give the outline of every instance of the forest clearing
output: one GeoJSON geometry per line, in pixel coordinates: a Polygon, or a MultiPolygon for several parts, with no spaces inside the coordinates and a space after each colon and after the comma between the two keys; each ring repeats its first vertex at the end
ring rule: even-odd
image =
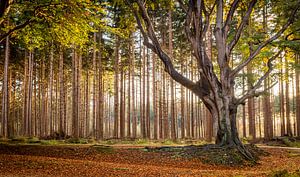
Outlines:
{"type": "Polygon", "coordinates": [[[180,155],[181,152],[176,149],[184,146],[172,145],[164,145],[160,144],[147,146],[144,144],[123,144],[105,145],[77,144],[44,145],[36,144],[17,144],[17,140],[13,143],[0,145],[0,176],[285,176],[300,176],[300,148],[294,148],[286,147],[282,149],[275,146],[266,146],[261,148],[268,154],[262,156],[257,165],[241,165],[237,164],[228,166],[228,164],[222,165],[211,164],[205,163],[196,156],[188,157],[180,155]],[[155,149],[159,147],[165,147],[165,150],[155,149]]]}
{"type": "Polygon", "coordinates": [[[300,0],[105,0],[0,0],[0,175],[5,176],[299,176],[300,120],[300,0]]]}

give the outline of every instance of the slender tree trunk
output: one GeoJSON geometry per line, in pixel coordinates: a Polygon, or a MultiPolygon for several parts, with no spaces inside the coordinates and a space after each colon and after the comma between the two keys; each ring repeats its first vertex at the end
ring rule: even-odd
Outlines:
{"type": "Polygon", "coordinates": [[[120,71],[120,78],[121,76],[120,84],[120,138],[123,139],[125,138],[125,113],[124,106],[123,106],[125,101],[124,98],[124,69],[123,64],[121,64],[120,71]]]}
{"type": "Polygon", "coordinates": [[[118,84],[119,76],[119,48],[120,44],[119,37],[116,37],[115,55],[114,68],[115,73],[114,82],[114,138],[118,138],[119,134],[118,132],[119,122],[119,88],[118,84]]]}
{"type": "Polygon", "coordinates": [[[154,116],[153,114],[154,120],[154,139],[157,140],[158,138],[158,130],[159,118],[157,112],[158,114],[157,107],[157,92],[156,75],[156,56],[153,52],[152,57],[152,78],[153,86],[152,84],[153,89],[152,87],[153,105],[153,112],[154,116]]]}
{"type": "MultiPolygon", "coordinates": [[[[249,135],[254,139],[256,139],[256,132],[255,111],[255,102],[254,98],[250,98],[249,100],[248,98],[248,111],[249,127],[249,135]]],[[[253,76],[251,63],[247,66],[248,82],[248,89],[251,89],[252,85],[252,78],[253,76]]]]}
{"type": "Polygon", "coordinates": [[[131,71],[131,77],[132,85],[131,89],[132,103],[132,123],[133,121],[132,130],[132,137],[135,138],[137,137],[137,120],[135,104],[136,99],[135,94],[135,56],[134,43],[134,39],[131,39],[131,71]]]}
{"type": "Polygon", "coordinates": [[[59,110],[60,123],[59,130],[60,136],[65,136],[66,132],[66,111],[65,94],[64,76],[64,58],[62,49],[60,49],[59,56],[59,70],[60,94],[60,112],[59,110]]]}
{"type": "Polygon", "coordinates": [[[147,94],[146,99],[146,136],[149,140],[151,138],[150,129],[150,58],[149,60],[150,56],[149,50],[147,47],[147,54],[146,59],[147,57],[146,65],[147,69],[146,67],[146,85],[147,83],[146,90],[146,96],[147,94]]]}
{"type": "Polygon", "coordinates": [[[1,132],[3,137],[7,139],[9,135],[8,132],[9,108],[9,100],[8,89],[9,91],[8,84],[8,80],[9,54],[9,38],[7,35],[6,39],[5,48],[5,53],[4,70],[3,82],[2,95],[2,132],[1,132]]]}
{"type": "MultiPolygon", "coordinates": [[[[297,127],[296,125],[297,132],[297,136],[300,136],[300,83],[299,85],[300,73],[299,68],[296,68],[295,71],[296,88],[296,113],[297,127]]],[[[300,64],[299,59],[300,61],[300,56],[297,52],[296,54],[296,65],[299,65],[300,64]]]]}
{"type": "MultiPolygon", "coordinates": [[[[103,52],[102,45],[102,33],[100,29],[99,36],[99,50],[98,54],[99,68],[99,77],[98,82],[99,80],[98,87],[99,85],[98,92],[98,97],[99,101],[98,106],[99,106],[98,117],[97,125],[98,135],[97,139],[101,139],[101,141],[104,137],[103,127],[104,117],[104,90],[103,77],[103,73],[102,56],[102,50],[103,52]]],[[[117,49],[116,49],[117,51],[119,50],[117,49]]],[[[116,57],[118,57],[117,55],[116,57]]]]}
{"type": "Polygon", "coordinates": [[[46,124],[47,126],[46,117],[46,91],[45,74],[45,65],[44,61],[45,59],[46,58],[42,57],[41,66],[41,79],[40,83],[41,93],[41,110],[41,114],[40,116],[41,120],[40,125],[41,123],[40,134],[41,136],[45,136],[46,134],[46,124]]]}
{"type": "Polygon", "coordinates": [[[89,129],[90,125],[89,127],[90,117],[90,108],[89,110],[90,104],[89,105],[90,101],[89,96],[90,91],[89,84],[89,69],[87,69],[86,74],[86,81],[85,96],[85,118],[86,118],[85,122],[86,120],[85,125],[86,125],[85,128],[86,132],[85,130],[85,137],[89,137],[89,131],[90,127],[89,129]]]}
{"type": "MultiPolygon", "coordinates": [[[[186,120],[185,116],[186,118],[185,105],[185,89],[181,84],[180,88],[181,106],[181,138],[184,139],[185,137],[185,118],[186,120]]],[[[185,62],[181,61],[181,73],[184,73],[184,63],[185,62]]]]}
{"type": "Polygon", "coordinates": [[[286,81],[285,88],[285,92],[286,98],[285,96],[286,108],[286,120],[287,130],[287,134],[288,136],[292,136],[292,132],[290,116],[290,107],[289,90],[289,73],[288,62],[286,58],[285,59],[285,73],[286,81]]]}
{"type": "MultiPolygon", "coordinates": [[[[243,137],[247,137],[246,130],[246,106],[244,105],[242,105],[242,114],[243,128],[243,137]]],[[[245,93],[245,73],[243,69],[243,79],[242,83],[243,87],[243,93],[245,93]]]]}
{"type": "Polygon", "coordinates": [[[142,52],[143,50],[142,61],[143,61],[142,66],[142,82],[143,80],[142,85],[143,83],[142,88],[142,95],[143,93],[142,100],[142,106],[141,123],[141,129],[142,137],[145,138],[147,137],[146,132],[146,101],[145,102],[146,98],[146,92],[145,92],[146,87],[145,83],[146,83],[145,79],[146,81],[146,58],[145,47],[143,46],[142,52]]]}
{"type": "Polygon", "coordinates": [[[132,45],[132,42],[129,42],[128,48],[129,50],[129,55],[128,60],[129,58],[128,79],[127,92],[128,96],[127,103],[128,101],[127,112],[127,137],[130,138],[131,136],[131,113],[132,109],[131,106],[132,102],[131,101],[131,97],[135,96],[133,95],[131,95],[131,83],[132,67],[132,55],[131,51],[132,53],[131,47],[134,47],[130,45],[132,45]]]}
{"type": "Polygon", "coordinates": [[[96,44],[97,40],[96,35],[97,37],[96,32],[94,32],[93,37],[94,46],[93,47],[92,63],[93,77],[92,94],[93,95],[92,98],[92,131],[93,135],[92,136],[96,138],[97,135],[96,130],[97,108],[97,94],[96,90],[97,86],[97,75],[96,58],[96,44]]]}
{"type": "MultiPolygon", "coordinates": [[[[175,114],[175,102],[174,93],[174,80],[170,78],[171,90],[171,109],[171,137],[173,140],[177,139],[176,135],[176,131],[175,120],[176,119],[175,114]]],[[[168,22],[169,32],[169,55],[173,60],[173,44],[172,39],[173,41],[172,23],[172,8],[170,8],[168,12],[169,18],[168,22]]]]}
{"type": "MultiPolygon", "coordinates": [[[[283,70],[281,67],[281,71],[280,86],[280,90],[279,88],[280,96],[280,111],[281,117],[280,115],[281,119],[281,136],[284,136],[286,131],[285,130],[285,114],[284,99],[284,93],[283,78],[283,70]]],[[[281,59],[281,64],[282,62],[282,57],[281,59]]]]}
{"type": "Polygon", "coordinates": [[[49,86],[48,90],[49,92],[48,113],[49,118],[48,118],[50,126],[50,135],[52,136],[54,132],[53,131],[53,114],[52,110],[53,110],[52,104],[53,94],[53,64],[54,54],[53,43],[50,48],[50,58],[49,65],[50,63],[49,74],[49,86]]]}
{"type": "Polygon", "coordinates": [[[160,139],[164,138],[163,133],[163,117],[164,119],[163,113],[164,115],[163,110],[163,98],[162,94],[163,95],[162,91],[163,91],[162,77],[163,73],[161,65],[159,65],[159,67],[160,79],[158,88],[159,96],[159,139],[160,139]]]}
{"type": "Polygon", "coordinates": [[[79,101],[79,95],[78,85],[79,87],[78,78],[78,70],[79,64],[78,60],[79,57],[75,48],[73,52],[72,63],[72,86],[73,90],[72,95],[73,93],[72,102],[72,136],[74,136],[74,138],[79,138],[79,116],[80,112],[78,108],[79,108],[80,104],[78,101],[79,101]]]}

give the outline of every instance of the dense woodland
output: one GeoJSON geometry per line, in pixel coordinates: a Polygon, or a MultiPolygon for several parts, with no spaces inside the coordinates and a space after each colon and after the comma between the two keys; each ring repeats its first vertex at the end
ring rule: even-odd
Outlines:
{"type": "MultiPolygon", "coordinates": [[[[209,105],[190,88],[179,82],[170,75],[169,67],[161,58],[167,53],[172,64],[172,68],[191,81],[203,80],[202,70],[192,45],[190,36],[186,34],[188,24],[192,26],[190,31],[196,40],[204,41],[203,47],[216,76],[222,81],[222,68],[218,59],[220,52],[220,42],[218,36],[218,24],[225,24],[226,37],[224,41],[230,43],[230,55],[226,55],[226,67],[230,67],[235,72],[234,86],[235,96],[242,98],[237,107],[236,122],[239,137],[246,137],[250,139],[270,139],[276,136],[300,136],[300,42],[299,1],[269,0],[256,1],[252,0],[208,1],[150,1],[146,3],[139,1],[109,1],[59,0],[25,1],[1,0],[0,19],[1,34],[0,55],[0,83],[1,111],[0,136],[7,138],[22,136],[46,138],[91,138],[99,140],[114,138],[127,139],[143,138],[148,139],[204,139],[208,141],[215,139],[220,125],[209,109],[209,105]],[[223,12],[219,13],[220,6],[223,6],[223,12]],[[152,41],[147,44],[147,35],[152,41]],[[159,49],[154,45],[159,42],[159,49]],[[251,96],[242,97],[250,93],[251,96]]],[[[198,82],[204,89],[213,87],[203,82],[198,82]]]]}

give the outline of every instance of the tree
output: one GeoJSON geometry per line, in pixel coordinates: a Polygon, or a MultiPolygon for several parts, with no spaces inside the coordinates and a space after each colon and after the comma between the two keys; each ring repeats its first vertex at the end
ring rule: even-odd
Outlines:
{"type": "Polygon", "coordinates": [[[189,89],[201,99],[212,115],[214,120],[218,120],[218,130],[216,140],[217,146],[231,146],[237,148],[248,160],[253,160],[253,156],[243,145],[239,139],[236,124],[236,117],[238,105],[242,104],[248,99],[263,93],[256,90],[261,87],[262,82],[269,76],[273,68],[272,63],[278,56],[280,52],[269,58],[267,62],[268,68],[266,72],[257,81],[244,95],[237,97],[234,89],[236,76],[240,71],[258,56],[261,50],[276,39],[278,39],[282,34],[293,22],[300,6],[298,1],[294,2],[294,7],[287,22],[272,36],[268,36],[262,41],[258,42],[254,49],[245,60],[240,63],[237,67],[233,68],[229,65],[230,61],[230,56],[233,50],[238,43],[257,1],[255,0],[250,1],[244,15],[240,18],[242,19],[237,27],[232,26],[235,12],[241,2],[238,0],[234,0],[230,5],[224,22],[224,7],[226,4],[221,0],[216,0],[212,6],[206,2],[191,0],[187,4],[180,0],[178,2],[186,14],[185,27],[185,32],[190,44],[198,66],[199,79],[196,83],[185,77],[176,70],[169,55],[162,49],[157,37],[150,17],[149,16],[147,3],[141,0],[136,1],[138,9],[134,8],[133,3],[128,0],[128,3],[133,11],[139,28],[144,38],[144,44],[154,52],[156,53],[165,66],[165,71],[176,81],[189,89]],[[216,9],[215,20],[215,32],[217,55],[217,66],[219,70],[219,74],[217,74],[212,63],[205,50],[205,45],[206,41],[203,40],[207,31],[207,28],[211,22],[212,14],[214,9],[216,9]],[[228,34],[233,30],[234,34],[228,34]]]}
{"type": "Polygon", "coordinates": [[[2,103],[2,127],[1,125],[2,129],[1,132],[5,139],[6,138],[9,136],[8,126],[9,108],[9,98],[8,89],[9,91],[8,84],[8,76],[9,54],[9,38],[7,35],[6,39],[5,52],[4,72],[3,86],[2,91],[3,89],[2,103]]]}

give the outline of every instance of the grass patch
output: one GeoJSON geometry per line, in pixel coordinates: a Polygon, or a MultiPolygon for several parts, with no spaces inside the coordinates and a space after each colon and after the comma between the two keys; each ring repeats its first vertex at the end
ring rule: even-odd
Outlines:
{"type": "Polygon", "coordinates": [[[72,138],[65,140],[65,143],[74,144],[88,144],[89,143],[87,139],[77,138],[72,138]]]}
{"type": "Polygon", "coordinates": [[[177,143],[172,140],[168,139],[161,142],[163,145],[173,145],[177,143]]]}
{"type": "Polygon", "coordinates": [[[138,139],[134,141],[134,144],[149,144],[149,140],[145,139],[138,139]]]}
{"type": "Polygon", "coordinates": [[[291,139],[287,137],[285,138],[282,139],[282,140],[285,145],[289,147],[295,147],[300,148],[300,141],[298,141],[295,139],[291,139]]]}
{"type": "Polygon", "coordinates": [[[26,142],[28,138],[26,137],[15,137],[11,138],[9,142],[16,143],[26,143],[26,142]]]}
{"type": "Polygon", "coordinates": [[[90,147],[94,149],[99,153],[108,153],[109,154],[114,153],[114,149],[113,148],[109,146],[99,145],[94,145],[90,147]]]}
{"type": "Polygon", "coordinates": [[[282,170],[274,171],[268,176],[271,177],[299,177],[300,175],[300,169],[294,172],[289,172],[285,169],[282,170]]]}
{"type": "Polygon", "coordinates": [[[61,144],[61,142],[57,140],[41,140],[40,143],[42,145],[56,145],[61,144]]]}
{"type": "Polygon", "coordinates": [[[35,137],[30,137],[32,138],[28,138],[26,142],[26,143],[33,144],[41,143],[41,139],[40,141],[39,138],[35,137]]]}

